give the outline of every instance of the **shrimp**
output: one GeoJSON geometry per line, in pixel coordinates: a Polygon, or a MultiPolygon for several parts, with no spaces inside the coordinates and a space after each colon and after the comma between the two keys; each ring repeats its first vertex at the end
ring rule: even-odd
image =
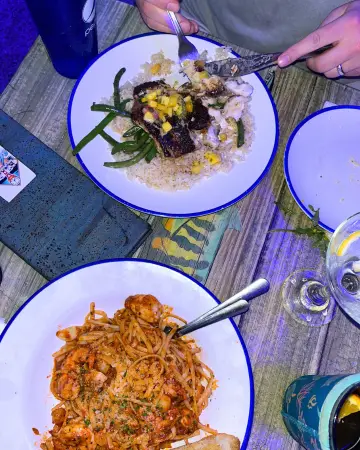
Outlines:
{"type": "Polygon", "coordinates": [[[68,446],[81,447],[88,448],[90,449],[95,447],[94,440],[94,436],[91,430],[87,427],[80,423],[76,423],[71,425],[68,425],[62,428],[57,436],[60,442],[68,446]]]}
{"type": "Polygon", "coordinates": [[[58,409],[54,409],[51,414],[52,418],[52,423],[60,427],[62,426],[65,420],[66,414],[66,410],[63,408],[56,408],[58,409]]]}
{"type": "Polygon", "coordinates": [[[95,370],[91,370],[90,372],[86,374],[84,378],[85,380],[85,384],[91,388],[97,391],[101,390],[103,386],[103,385],[107,379],[106,375],[100,372],[95,370]]]}
{"type": "Polygon", "coordinates": [[[54,395],[58,397],[63,400],[74,400],[79,396],[81,388],[80,382],[76,374],[72,372],[64,373],[59,376],[54,383],[54,387],[53,391],[54,395]]]}
{"type": "Polygon", "coordinates": [[[163,311],[163,308],[161,304],[154,296],[150,295],[140,295],[131,296],[126,299],[125,303],[125,307],[133,312],[137,316],[141,319],[151,324],[157,324],[163,311]]]}
{"type": "Polygon", "coordinates": [[[56,336],[60,339],[69,342],[78,338],[81,333],[82,328],[78,326],[72,326],[67,328],[57,331],[56,336]]]}
{"type": "Polygon", "coordinates": [[[90,358],[89,354],[90,352],[89,348],[85,347],[80,347],[82,348],[77,348],[69,353],[62,366],[62,369],[67,371],[76,370],[79,365],[88,362],[89,358],[90,358]]]}

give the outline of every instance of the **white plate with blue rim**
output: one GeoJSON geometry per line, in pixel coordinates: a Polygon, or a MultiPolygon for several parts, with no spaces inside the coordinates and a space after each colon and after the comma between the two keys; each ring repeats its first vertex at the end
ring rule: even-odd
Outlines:
{"type": "Polygon", "coordinates": [[[314,216],[312,209],[319,209],[320,220],[319,225],[331,233],[345,220],[360,210],[360,106],[334,106],[316,112],[308,117],[297,126],[289,139],[285,153],[284,162],[285,176],[291,192],[299,206],[310,217],[314,216]]]}
{"type": "MultiPolygon", "coordinates": [[[[150,188],[140,182],[128,179],[123,169],[110,169],[103,166],[104,162],[113,160],[108,144],[100,136],[94,139],[77,156],[79,162],[87,174],[98,186],[115,199],[128,206],[143,212],[169,217],[194,217],[216,212],[229,206],[240,200],[256,187],[269,169],[274,158],[278,143],[279,130],[276,108],[271,95],[261,77],[256,74],[251,74],[243,78],[255,88],[250,105],[255,123],[255,137],[250,152],[245,161],[234,165],[229,173],[217,173],[211,177],[203,180],[186,190],[168,192],[150,188]]],[[[99,113],[90,112],[90,108],[93,103],[112,96],[114,77],[121,67],[127,68],[122,83],[132,79],[140,72],[141,66],[150,59],[150,55],[163,51],[166,58],[177,60],[178,40],[174,35],[149,33],[124,40],[101,53],[98,57],[79,79],[74,88],[70,99],[68,115],[68,129],[71,143],[73,147],[99,123],[99,113]]],[[[189,37],[201,53],[207,50],[210,57],[215,55],[215,51],[221,44],[202,37],[189,37]]],[[[187,81],[180,73],[175,78],[182,82],[187,81]]],[[[106,131],[116,138],[107,127],[106,131]]],[[[174,81],[173,74],[170,81],[174,81]]]]}
{"type": "MultiPolygon", "coordinates": [[[[192,320],[219,303],[214,295],[194,279],[172,268],[146,260],[120,259],[93,263],[73,270],[47,284],[31,297],[15,314],[0,337],[0,448],[12,450],[38,450],[42,437],[34,434],[33,427],[42,434],[51,428],[51,409],[57,403],[50,391],[50,376],[53,365],[52,354],[63,345],[56,337],[56,332],[59,328],[83,324],[91,302],[96,301],[96,308],[103,310],[110,316],[117,310],[123,307],[125,299],[130,295],[148,293],[157,297],[161,303],[171,306],[174,312],[187,320],[192,320]]],[[[232,320],[225,320],[193,333],[194,338],[202,349],[201,359],[214,371],[218,386],[201,416],[202,422],[222,432],[237,436],[241,442],[241,450],[246,448],[250,433],[253,418],[254,402],[253,376],[247,350],[239,331],[232,320]]]]}

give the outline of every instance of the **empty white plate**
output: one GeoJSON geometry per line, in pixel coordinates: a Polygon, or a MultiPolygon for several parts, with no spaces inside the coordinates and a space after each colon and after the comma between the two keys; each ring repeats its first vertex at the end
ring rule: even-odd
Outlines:
{"type": "MultiPolygon", "coordinates": [[[[62,346],[62,342],[56,338],[56,330],[72,325],[82,324],[92,301],[96,301],[96,307],[105,311],[110,316],[124,305],[124,301],[129,295],[147,293],[155,295],[161,302],[174,308],[174,312],[187,320],[193,319],[217,305],[218,300],[205,287],[187,275],[163,265],[147,261],[131,259],[99,262],[75,269],[43,287],[23,305],[8,324],[0,339],[0,448],[4,450],[38,450],[41,437],[33,434],[32,427],[37,428],[42,433],[51,428],[51,408],[57,403],[50,392],[49,379],[53,365],[52,354],[62,346]]],[[[201,415],[202,421],[219,431],[235,435],[241,440],[241,450],[246,449],[252,423],[254,403],[253,376],[246,348],[238,329],[232,321],[226,320],[192,333],[202,349],[202,360],[213,369],[219,386],[214,392],[208,406],[201,415]]]]}
{"type": "MultiPolygon", "coordinates": [[[[250,192],[261,180],[270,166],[276,151],[278,140],[278,122],[275,104],[262,79],[256,73],[243,78],[255,88],[250,106],[255,122],[255,138],[246,161],[235,165],[229,173],[219,173],[198,183],[189,190],[173,192],[168,192],[152,189],[136,181],[129,180],[122,169],[110,169],[103,166],[104,162],[113,160],[108,144],[101,137],[97,137],[80,152],[77,159],[87,174],[98,186],[115,199],[135,209],[156,215],[172,217],[188,217],[204,215],[218,211],[238,201],[250,192]]],[[[92,103],[112,96],[114,76],[122,66],[127,70],[121,82],[130,80],[139,73],[142,64],[150,60],[150,56],[162,50],[167,58],[177,61],[178,41],[175,35],[151,33],[124,40],[103,52],[78,81],[74,88],[69,104],[68,127],[70,138],[73,147],[98,124],[102,114],[89,111],[92,103]]],[[[222,44],[200,37],[189,37],[201,53],[206,49],[210,56],[214,56],[215,50],[222,44]]],[[[187,81],[182,75],[177,75],[177,80],[187,81]]],[[[112,133],[107,127],[107,132],[112,133]]]]}
{"type": "Polygon", "coordinates": [[[314,214],[309,210],[309,205],[320,209],[320,225],[325,229],[332,232],[347,218],[360,211],[360,107],[354,106],[335,106],[317,112],[311,115],[298,125],[290,137],[285,153],[284,164],[286,179],[291,192],[298,204],[310,218],[314,214]]]}

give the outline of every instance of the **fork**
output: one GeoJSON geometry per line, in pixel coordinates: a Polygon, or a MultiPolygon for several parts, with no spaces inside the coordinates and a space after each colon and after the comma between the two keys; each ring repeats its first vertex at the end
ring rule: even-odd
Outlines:
{"type": "Polygon", "coordinates": [[[178,38],[179,44],[179,48],[178,53],[180,64],[182,64],[186,60],[198,60],[200,57],[199,53],[195,46],[189,41],[183,32],[180,24],[174,12],[170,11],[167,11],[169,17],[172,24],[173,29],[176,34],[178,38]]]}
{"type": "MultiPolygon", "coordinates": [[[[176,337],[180,337],[209,325],[216,323],[225,319],[233,317],[244,313],[248,310],[249,306],[248,300],[250,300],[266,293],[270,287],[268,280],[260,278],[221,304],[216,306],[203,314],[196,319],[177,329],[176,333],[173,335],[176,337]]],[[[168,334],[172,331],[173,327],[169,326],[166,326],[163,331],[168,334]]]]}

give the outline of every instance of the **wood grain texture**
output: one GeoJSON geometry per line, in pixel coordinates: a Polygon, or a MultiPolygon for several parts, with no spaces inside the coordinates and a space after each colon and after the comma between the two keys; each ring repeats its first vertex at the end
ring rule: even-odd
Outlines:
{"type": "MultiPolygon", "coordinates": [[[[305,267],[322,268],[323,261],[318,251],[313,249],[308,240],[284,233],[268,233],[271,229],[297,226],[306,223],[307,219],[296,206],[287,188],[283,174],[283,156],[285,145],[292,130],[304,117],[322,107],[325,99],[340,104],[360,104],[360,93],[346,86],[318,77],[295,67],[277,72],[273,92],[280,116],[281,135],[278,153],[269,173],[251,194],[222,214],[213,215],[186,223],[170,222],[140,213],[153,227],[153,233],[135,256],[173,264],[201,279],[221,299],[225,299],[259,276],[265,276],[271,283],[271,292],[252,302],[250,310],[241,320],[239,326],[248,348],[254,371],[256,398],[254,426],[248,448],[254,450],[298,449],[299,445],[291,439],[283,425],[280,412],[283,393],[290,382],[299,375],[310,373],[352,373],[360,370],[360,364],[356,355],[360,339],[359,330],[339,311],[329,326],[318,329],[312,329],[296,323],[285,313],[280,293],[282,283],[292,271],[305,267]],[[273,203],[279,200],[288,207],[293,207],[296,213],[289,221],[273,203]]],[[[77,162],[71,155],[66,122],[67,103],[74,83],[55,74],[41,43],[38,39],[0,99],[0,107],[62,156],[79,169],[77,162]]],[[[46,281],[3,245],[0,249],[1,264],[4,270],[4,282],[0,289],[0,314],[8,319],[27,297],[46,281]]],[[[99,0],[98,15],[100,43],[102,49],[123,38],[147,31],[135,9],[115,1],[99,0]]]]}

